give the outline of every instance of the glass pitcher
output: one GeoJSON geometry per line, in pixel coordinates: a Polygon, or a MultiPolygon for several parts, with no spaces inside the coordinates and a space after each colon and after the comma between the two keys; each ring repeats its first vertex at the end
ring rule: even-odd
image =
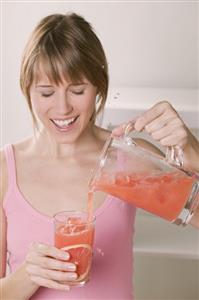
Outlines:
{"type": "Polygon", "coordinates": [[[191,218],[199,202],[199,183],[197,174],[183,170],[182,165],[182,158],[180,149],[173,147],[169,148],[165,157],[160,156],[140,146],[127,134],[120,137],[109,137],[106,142],[103,149],[96,167],[93,172],[90,182],[89,187],[92,192],[101,191],[112,195],[123,200],[133,204],[137,207],[178,225],[186,225],[191,218]]]}

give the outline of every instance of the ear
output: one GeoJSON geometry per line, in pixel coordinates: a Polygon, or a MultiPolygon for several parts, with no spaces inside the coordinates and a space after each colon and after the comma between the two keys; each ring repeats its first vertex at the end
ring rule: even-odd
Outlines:
{"type": "Polygon", "coordinates": [[[101,98],[99,93],[97,93],[96,98],[96,103],[98,103],[100,99],[101,98]]]}

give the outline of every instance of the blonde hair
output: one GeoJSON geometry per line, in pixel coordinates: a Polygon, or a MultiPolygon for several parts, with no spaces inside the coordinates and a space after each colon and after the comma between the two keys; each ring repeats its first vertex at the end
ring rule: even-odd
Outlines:
{"type": "Polygon", "coordinates": [[[84,77],[97,87],[98,96],[97,94],[98,109],[93,113],[92,120],[95,121],[96,116],[103,110],[106,100],[108,89],[108,67],[106,57],[103,48],[90,23],[89,23],[81,16],[74,13],[68,14],[56,14],[50,15],[42,19],[33,31],[25,48],[22,60],[20,74],[20,84],[22,91],[26,98],[35,124],[37,124],[37,122],[32,108],[30,96],[30,88],[34,80],[37,80],[39,76],[38,72],[40,63],[45,73],[51,82],[58,84],[62,83],[63,78],[69,78],[72,82],[77,83],[81,82],[82,78],[84,77]]]}

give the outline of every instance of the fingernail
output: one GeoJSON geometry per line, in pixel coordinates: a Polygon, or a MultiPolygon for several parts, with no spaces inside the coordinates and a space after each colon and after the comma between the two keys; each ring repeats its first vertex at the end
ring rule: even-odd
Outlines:
{"type": "Polygon", "coordinates": [[[144,119],[145,118],[141,117],[137,119],[134,125],[134,128],[138,131],[142,130],[143,129],[143,125],[144,119]]]}
{"type": "Polygon", "coordinates": [[[71,257],[70,256],[68,252],[62,252],[62,259],[67,260],[71,257]]]}

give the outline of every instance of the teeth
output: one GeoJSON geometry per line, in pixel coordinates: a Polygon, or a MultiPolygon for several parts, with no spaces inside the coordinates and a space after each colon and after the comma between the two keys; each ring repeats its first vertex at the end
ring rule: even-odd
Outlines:
{"type": "Polygon", "coordinates": [[[76,117],[73,117],[75,118],[71,118],[66,120],[59,120],[53,119],[53,122],[60,127],[69,125],[70,123],[74,121],[76,117]]]}

